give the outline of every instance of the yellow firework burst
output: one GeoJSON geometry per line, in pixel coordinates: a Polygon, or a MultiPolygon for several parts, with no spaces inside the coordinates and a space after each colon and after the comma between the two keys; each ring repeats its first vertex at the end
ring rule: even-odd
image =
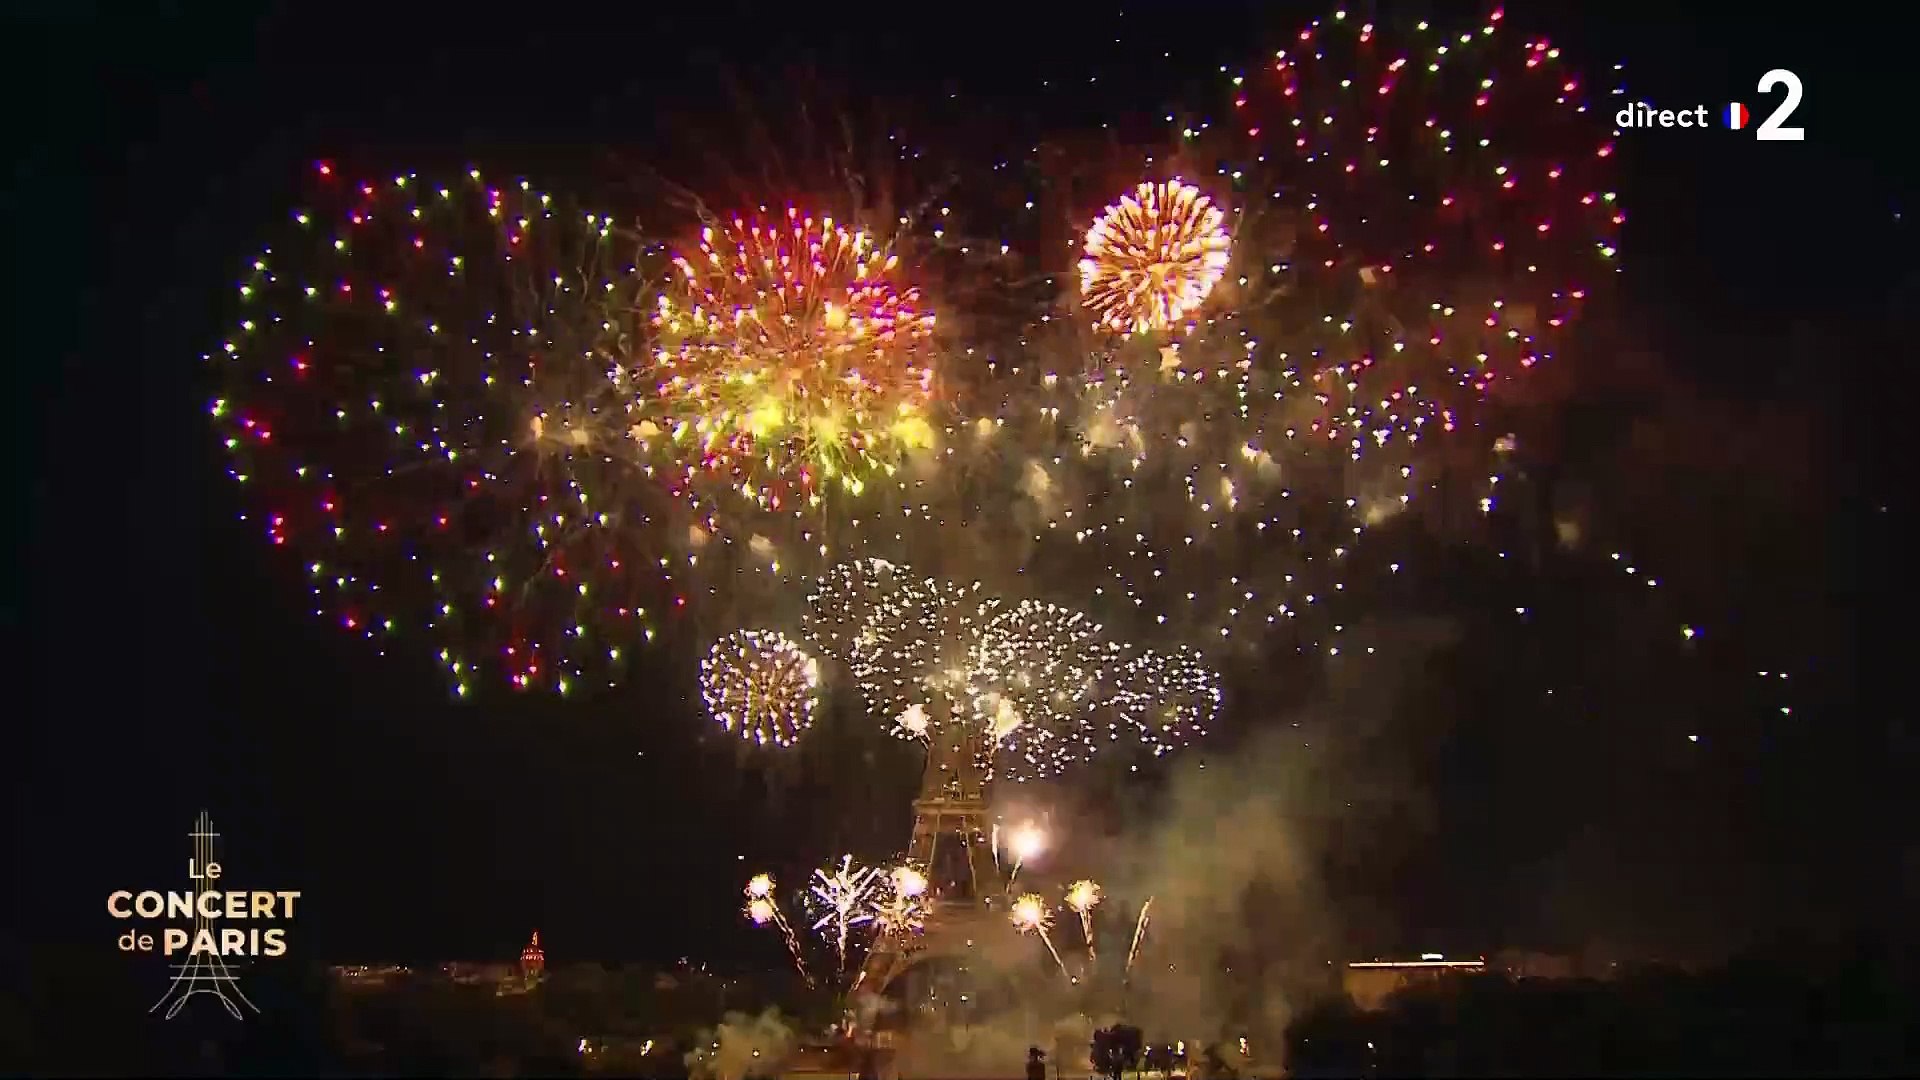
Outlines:
{"type": "Polygon", "coordinates": [[[927,414],[934,397],[933,315],[923,307],[918,288],[897,283],[898,260],[870,235],[789,209],[783,222],[763,223],[735,219],[728,227],[704,229],[696,251],[675,258],[677,273],[652,320],[657,336],[642,411],[661,415],[656,437],[671,439],[678,458],[771,509],[818,501],[827,485],[838,484],[856,495],[875,471],[890,471],[908,449],[932,444],[933,428],[927,414]]]}
{"type": "Polygon", "coordinates": [[[1082,299],[1101,324],[1125,334],[1165,330],[1199,307],[1224,275],[1229,261],[1230,241],[1224,225],[1224,213],[1196,188],[1177,179],[1161,184],[1145,184],[1104,211],[1089,230],[1080,267],[1082,299]]]}
{"type": "Polygon", "coordinates": [[[1045,932],[1051,925],[1053,920],[1052,913],[1042,896],[1036,893],[1027,893],[1016,899],[1009,909],[1009,920],[1020,932],[1045,932]]]}

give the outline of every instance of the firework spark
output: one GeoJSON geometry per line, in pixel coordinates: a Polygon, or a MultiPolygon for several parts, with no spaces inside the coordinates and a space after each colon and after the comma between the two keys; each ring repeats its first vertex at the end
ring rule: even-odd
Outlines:
{"type": "Polygon", "coordinates": [[[1086,235],[1085,257],[1079,265],[1083,300],[1105,326],[1124,334],[1166,330],[1198,308],[1224,275],[1229,261],[1230,240],[1224,226],[1224,213],[1194,187],[1176,179],[1163,184],[1142,183],[1134,194],[1107,208],[1086,235]]]}
{"type": "Polygon", "coordinates": [[[885,894],[874,900],[873,921],[881,934],[890,936],[904,945],[924,930],[928,881],[920,870],[910,864],[894,866],[887,874],[888,887],[885,894]]]}
{"type": "Polygon", "coordinates": [[[925,706],[919,703],[915,703],[902,712],[896,719],[894,733],[903,738],[925,740],[928,736],[931,721],[925,706]]]}
{"type": "Polygon", "coordinates": [[[1030,820],[1018,826],[1008,835],[1008,851],[1013,857],[1006,888],[1011,889],[1014,881],[1025,863],[1045,852],[1048,842],[1046,832],[1030,820]]]}
{"type": "Polygon", "coordinates": [[[1064,976],[1071,981],[1072,977],[1051,940],[1048,930],[1052,923],[1052,913],[1041,896],[1035,893],[1028,893],[1019,897],[1010,908],[1009,918],[1018,931],[1037,933],[1064,976]]]}
{"type": "Polygon", "coordinates": [[[815,985],[806,967],[798,939],[777,903],[774,880],[771,874],[762,873],[754,876],[743,890],[746,898],[745,914],[757,927],[772,921],[780,931],[798,972],[809,986],[815,985]]]}
{"type": "Polygon", "coordinates": [[[661,299],[652,323],[660,341],[642,380],[653,384],[642,411],[659,411],[662,431],[677,447],[693,450],[699,468],[768,509],[817,504],[827,484],[836,483],[856,496],[874,474],[890,471],[908,450],[931,445],[934,378],[931,357],[934,316],[922,308],[918,289],[893,283],[899,262],[869,235],[789,209],[782,224],[734,220],[724,228],[703,230],[697,251],[676,257],[677,289],[661,299]]]}
{"type": "Polygon", "coordinates": [[[1130,974],[1137,956],[1149,924],[1149,913],[1153,897],[1148,897],[1140,909],[1125,966],[1125,971],[1130,974]]]}
{"type": "Polygon", "coordinates": [[[1078,914],[1088,953],[1088,966],[1090,971],[1096,961],[1092,911],[1104,899],[1100,886],[1092,880],[1083,879],[1070,884],[1065,897],[1067,906],[1078,914]]]}
{"type": "Polygon", "coordinates": [[[778,631],[741,630],[716,641],[701,666],[701,690],[711,715],[728,730],[761,745],[790,746],[811,725],[819,695],[820,679],[817,661],[778,631]]]}
{"type": "Polygon", "coordinates": [[[1047,846],[1047,838],[1045,832],[1037,825],[1031,822],[1026,822],[1014,830],[1009,839],[1009,849],[1015,857],[1015,867],[1043,853],[1047,846]]]}
{"type": "Polygon", "coordinates": [[[893,889],[902,896],[917,897],[924,895],[928,887],[929,883],[924,873],[910,864],[903,864],[890,871],[889,878],[893,889]]]}
{"type": "Polygon", "coordinates": [[[827,867],[814,870],[810,896],[818,916],[811,929],[822,933],[834,944],[840,973],[845,973],[851,932],[856,928],[873,922],[873,889],[882,878],[881,869],[873,867],[856,867],[852,855],[845,855],[837,868],[827,867]]]}

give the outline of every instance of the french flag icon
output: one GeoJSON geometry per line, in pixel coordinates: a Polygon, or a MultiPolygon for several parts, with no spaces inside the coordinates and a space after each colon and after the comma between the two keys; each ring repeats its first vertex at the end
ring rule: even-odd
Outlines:
{"type": "Polygon", "coordinates": [[[1727,124],[1730,129],[1737,130],[1744,128],[1750,123],[1751,117],[1749,110],[1742,104],[1736,102],[1729,105],[1727,111],[1727,124]]]}

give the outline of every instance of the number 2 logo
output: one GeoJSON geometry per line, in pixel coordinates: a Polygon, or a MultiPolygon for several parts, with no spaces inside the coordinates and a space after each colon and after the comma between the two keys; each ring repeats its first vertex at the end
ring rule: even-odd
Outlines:
{"type": "Polygon", "coordinates": [[[1786,127],[1782,126],[1801,102],[1803,93],[1801,81],[1795,73],[1785,69],[1773,69],[1764,74],[1758,83],[1758,94],[1767,95],[1777,87],[1785,87],[1786,95],[1782,102],[1754,132],[1759,141],[1804,141],[1804,129],[1799,127],[1786,127]]]}

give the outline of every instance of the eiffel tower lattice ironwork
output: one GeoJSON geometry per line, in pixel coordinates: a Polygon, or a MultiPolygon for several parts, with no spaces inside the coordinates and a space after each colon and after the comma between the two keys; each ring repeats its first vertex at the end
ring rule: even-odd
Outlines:
{"type": "MultiPolygon", "coordinates": [[[[204,994],[214,996],[232,1017],[242,1020],[241,1004],[256,1014],[260,1011],[239,987],[237,978],[218,952],[207,953],[194,950],[203,933],[214,933],[207,918],[200,914],[200,896],[208,890],[206,878],[197,876],[192,880],[195,918],[187,959],[173,966],[172,982],[166,993],[148,1011],[155,1012],[167,1005],[163,1018],[172,1019],[194,995],[204,994]]],[[[190,835],[193,847],[193,865],[200,875],[215,858],[215,841],[220,835],[212,829],[209,815],[202,810],[190,835]]]]}
{"type": "Polygon", "coordinates": [[[993,854],[985,765],[985,732],[976,724],[955,721],[932,726],[921,790],[914,803],[914,819],[907,858],[925,871],[929,884],[923,932],[904,942],[882,934],[867,955],[855,987],[879,995],[906,970],[927,959],[963,959],[978,941],[995,931],[1005,932],[1005,881],[993,854]]]}

